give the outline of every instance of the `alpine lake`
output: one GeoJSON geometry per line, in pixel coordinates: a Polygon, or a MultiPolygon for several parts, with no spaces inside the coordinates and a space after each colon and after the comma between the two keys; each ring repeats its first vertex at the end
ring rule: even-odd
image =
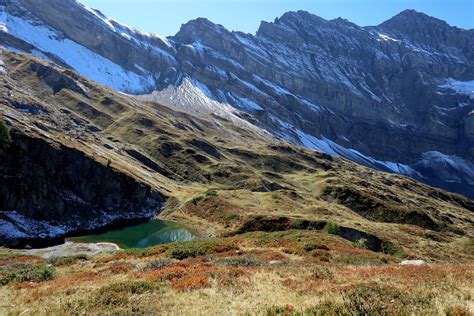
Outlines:
{"type": "Polygon", "coordinates": [[[68,238],[70,241],[84,243],[103,243],[101,242],[114,243],[123,249],[138,248],[144,248],[156,245],[180,241],[192,240],[196,238],[192,233],[177,223],[169,221],[159,220],[153,219],[147,222],[118,229],[111,230],[97,234],[93,234],[77,237],[68,238]]]}

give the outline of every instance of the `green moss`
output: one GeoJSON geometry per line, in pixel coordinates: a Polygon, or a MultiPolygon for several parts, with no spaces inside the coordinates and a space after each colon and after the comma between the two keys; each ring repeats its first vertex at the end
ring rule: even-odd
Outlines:
{"type": "Polygon", "coordinates": [[[341,234],[340,233],[340,228],[337,224],[329,222],[324,226],[323,231],[324,231],[330,234],[337,235],[341,234]]]}
{"type": "Polygon", "coordinates": [[[227,240],[211,239],[204,239],[192,241],[180,242],[173,244],[171,244],[169,249],[167,250],[167,254],[172,258],[181,260],[183,259],[196,257],[215,253],[219,253],[239,248],[234,244],[227,240]]]}
{"type": "Polygon", "coordinates": [[[230,221],[238,219],[239,216],[236,214],[229,214],[226,216],[226,220],[230,221]]]}
{"type": "Polygon", "coordinates": [[[395,245],[389,242],[384,242],[382,246],[383,250],[384,253],[390,255],[391,255],[397,258],[404,258],[408,255],[401,250],[395,247],[395,245]]]}
{"type": "Polygon", "coordinates": [[[0,148],[5,149],[6,149],[11,145],[12,141],[11,135],[10,133],[10,129],[3,120],[0,119],[0,148]]]}

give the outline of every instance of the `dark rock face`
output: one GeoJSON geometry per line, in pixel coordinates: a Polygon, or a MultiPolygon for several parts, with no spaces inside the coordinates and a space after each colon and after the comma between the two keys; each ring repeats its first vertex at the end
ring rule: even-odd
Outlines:
{"type": "Polygon", "coordinates": [[[43,245],[69,234],[97,230],[121,222],[147,219],[159,213],[164,202],[164,196],[145,185],[95,161],[80,151],[16,133],[13,136],[13,145],[7,150],[0,150],[0,225],[0,245],[5,246],[43,245]]]}
{"type": "Polygon", "coordinates": [[[83,88],[82,88],[71,78],[67,76],[53,68],[47,67],[38,63],[33,63],[31,66],[33,71],[35,71],[40,78],[49,86],[50,86],[54,93],[58,93],[60,91],[64,88],[86,95],[86,93],[83,88]]]}
{"type": "MultiPolygon", "coordinates": [[[[160,90],[169,85],[179,85],[183,77],[188,78],[205,91],[207,96],[217,101],[229,104],[256,117],[258,125],[284,139],[335,155],[340,155],[357,162],[385,171],[401,173],[425,182],[474,197],[474,124],[470,113],[474,108],[473,88],[459,89],[468,82],[474,86],[474,30],[465,30],[450,26],[445,22],[409,9],[376,27],[361,27],[343,19],[326,20],[304,11],[286,13],[271,23],[263,21],[256,35],[233,32],[202,18],[187,22],[175,36],[164,39],[128,28],[96,11],[87,9],[75,1],[0,0],[0,12],[23,19],[32,25],[44,25],[57,32],[58,40],[70,39],[83,46],[92,53],[112,61],[118,68],[143,78],[149,84],[137,87],[131,84],[128,89],[114,82],[110,82],[68,60],[68,56],[59,56],[46,44],[37,45],[25,36],[12,31],[0,32],[0,43],[35,54],[39,52],[55,62],[67,65],[98,81],[129,92],[146,93],[153,89],[160,90]]],[[[4,17],[6,27],[15,24],[4,17]]]]}

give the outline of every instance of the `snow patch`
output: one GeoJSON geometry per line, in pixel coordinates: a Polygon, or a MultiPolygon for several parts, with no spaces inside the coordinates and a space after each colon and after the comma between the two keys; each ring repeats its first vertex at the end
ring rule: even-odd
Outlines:
{"type": "Polygon", "coordinates": [[[334,156],[340,156],[366,166],[388,172],[400,174],[420,179],[424,178],[421,174],[411,167],[402,163],[387,161],[381,161],[365,155],[354,149],[344,147],[324,137],[319,138],[305,133],[288,122],[284,122],[279,119],[272,116],[273,121],[283,129],[279,134],[282,138],[293,143],[299,143],[306,147],[334,156]]]}
{"type": "Polygon", "coordinates": [[[5,23],[1,22],[0,23],[0,32],[3,32],[8,33],[8,29],[5,23]]]}
{"type": "Polygon", "coordinates": [[[422,154],[420,161],[416,163],[416,167],[419,168],[436,170],[439,175],[444,181],[449,182],[461,183],[466,180],[469,185],[474,185],[474,164],[455,155],[447,155],[437,151],[430,151],[422,154]]]}
{"type": "Polygon", "coordinates": [[[53,226],[44,221],[33,219],[13,211],[11,212],[0,212],[0,213],[4,219],[0,220],[0,237],[5,239],[18,238],[38,237],[41,238],[51,238],[64,235],[65,229],[60,226],[53,226]]]}
{"type": "MultiPolygon", "coordinates": [[[[104,24],[108,27],[115,32],[116,31],[115,28],[107,17],[106,17],[99,11],[91,8],[82,4],[81,5],[82,7],[91,13],[96,17],[104,24]]],[[[78,2],[79,4],[81,3],[79,2],[78,2]]]]}
{"type": "Polygon", "coordinates": [[[1,11],[0,14],[0,22],[7,25],[10,34],[27,42],[38,48],[31,53],[40,58],[45,58],[44,51],[55,55],[77,71],[83,75],[102,84],[106,85],[118,90],[130,93],[138,93],[154,86],[155,82],[152,74],[139,75],[133,72],[124,69],[115,63],[68,39],[63,38],[60,34],[44,26],[35,24],[35,22],[25,20],[1,11]]]}
{"type": "Polygon", "coordinates": [[[385,34],[379,33],[377,39],[379,41],[391,42],[395,42],[399,43],[402,41],[393,38],[385,34]]]}
{"type": "MultiPolygon", "coordinates": [[[[474,99],[474,80],[468,81],[459,81],[452,78],[447,78],[444,83],[438,86],[439,89],[445,90],[447,89],[455,91],[458,94],[469,95],[470,99],[474,99]]],[[[443,91],[438,91],[438,93],[443,93],[443,91]]]]}
{"type": "Polygon", "coordinates": [[[151,94],[138,96],[138,98],[162,104],[168,107],[196,115],[207,115],[212,114],[231,121],[235,124],[241,127],[250,128],[260,133],[264,131],[239,117],[239,111],[232,107],[231,105],[213,100],[213,95],[206,85],[196,80],[192,80],[188,78],[184,78],[179,86],[170,85],[166,89],[159,91],[155,91],[151,94]]]}
{"type": "Polygon", "coordinates": [[[0,49],[0,74],[6,74],[7,72],[4,66],[4,63],[2,59],[2,52],[0,49]]]}
{"type": "Polygon", "coordinates": [[[260,110],[263,110],[263,108],[254,102],[249,99],[248,98],[235,96],[230,93],[226,94],[232,99],[235,100],[235,106],[241,108],[247,112],[252,112],[260,110]]]}

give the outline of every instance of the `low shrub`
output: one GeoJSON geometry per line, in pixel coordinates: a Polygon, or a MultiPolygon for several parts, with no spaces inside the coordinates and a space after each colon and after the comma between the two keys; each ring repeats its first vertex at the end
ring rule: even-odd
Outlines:
{"type": "Polygon", "coordinates": [[[170,282],[172,287],[179,291],[182,291],[202,288],[209,287],[210,285],[209,278],[206,276],[187,276],[189,277],[172,279],[170,282]]]}
{"type": "Polygon", "coordinates": [[[64,266],[71,265],[77,262],[78,261],[85,261],[90,260],[88,256],[84,254],[80,254],[76,255],[59,257],[53,257],[48,259],[47,261],[48,263],[53,265],[54,266],[64,266]]]}
{"type": "Polygon", "coordinates": [[[229,257],[222,259],[218,260],[217,263],[225,265],[234,266],[244,266],[248,267],[255,266],[260,266],[264,264],[264,261],[260,259],[251,257],[243,256],[245,257],[229,257]]]}
{"type": "Polygon", "coordinates": [[[196,197],[195,197],[191,199],[191,203],[194,205],[197,205],[200,201],[204,199],[204,196],[198,196],[196,197]]]}
{"type": "Polygon", "coordinates": [[[169,248],[169,244],[163,244],[165,245],[151,246],[153,247],[143,248],[133,248],[124,250],[123,254],[130,255],[136,257],[148,257],[160,255],[166,252],[169,248]]]}
{"type": "Polygon", "coordinates": [[[332,271],[326,268],[322,267],[316,267],[312,269],[310,274],[310,278],[314,280],[323,279],[329,279],[333,278],[334,274],[332,271]]]}
{"type": "Polygon", "coordinates": [[[331,301],[325,300],[327,301],[323,301],[317,305],[306,309],[302,314],[305,315],[331,316],[338,315],[357,315],[355,314],[351,314],[344,310],[343,306],[341,304],[331,301]]]}
{"type": "Polygon", "coordinates": [[[426,311],[431,306],[431,298],[426,295],[405,292],[390,286],[386,286],[375,283],[371,283],[356,286],[347,290],[341,294],[344,302],[343,307],[346,312],[352,315],[400,315],[417,314],[417,311],[426,311]]]}
{"type": "Polygon", "coordinates": [[[34,282],[39,282],[53,279],[54,277],[55,271],[54,267],[48,265],[42,264],[33,264],[15,263],[17,264],[12,264],[2,267],[0,271],[0,285],[6,285],[12,282],[23,282],[27,281],[34,282]]]}
{"type": "Polygon", "coordinates": [[[445,312],[446,316],[467,316],[471,315],[471,314],[468,308],[462,306],[458,306],[452,307],[453,306],[445,308],[445,312]]]}
{"type": "Polygon", "coordinates": [[[238,219],[239,216],[236,214],[229,214],[226,216],[226,220],[230,221],[238,219]]]}
{"type": "Polygon", "coordinates": [[[200,248],[195,245],[190,245],[186,244],[188,245],[182,245],[171,248],[173,249],[168,250],[168,253],[171,258],[182,260],[188,258],[192,258],[197,257],[203,255],[207,254],[206,253],[205,249],[200,248]]]}
{"type": "Polygon", "coordinates": [[[335,235],[339,235],[340,233],[340,229],[339,225],[338,225],[334,223],[329,222],[327,223],[326,223],[323,229],[323,231],[327,232],[327,233],[335,235]]]}
{"type": "Polygon", "coordinates": [[[387,259],[382,256],[372,253],[366,252],[358,254],[350,253],[344,253],[336,254],[331,257],[331,261],[335,263],[346,265],[372,265],[383,264],[387,262],[387,259]]]}
{"type": "Polygon", "coordinates": [[[145,270],[147,271],[160,269],[165,267],[171,264],[171,260],[164,258],[160,258],[158,259],[149,261],[146,265],[144,269],[145,270]]]}
{"type": "Polygon", "coordinates": [[[300,314],[295,312],[295,308],[291,305],[287,305],[283,306],[272,306],[268,308],[267,309],[264,314],[268,316],[287,315],[295,315],[300,314]]]}
{"type": "Polygon", "coordinates": [[[124,282],[114,283],[103,287],[98,290],[95,294],[94,304],[104,307],[118,307],[128,305],[131,295],[136,295],[154,291],[156,288],[156,286],[150,283],[142,281],[126,281],[124,282]]]}
{"type": "Polygon", "coordinates": [[[318,244],[317,243],[313,243],[309,242],[311,243],[305,243],[303,246],[303,250],[307,252],[310,252],[314,250],[321,250],[328,251],[330,250],[327,246],[318,244]]]}
{"type": "Polygon", "coordinates": [[[142,293],[153,291],[156,287],[150,283],[142,281],[126,281],[124,282],[114,283],[103,287],[99,289],[98,293],[101,294],[108,292],[115,292],[113,293],[123,292],[131,294],[144,294],[142,293]]]}
{"type": "Polygon", "coordinates": [[[386,254],[388,254],[397,258],[403,258],[407,257],[407,254],[406,254],[401,250],[397,248],[396,247],[395,245],[389,242],[384,242],[382,245],[383,252],[386,254]]]}
{"type": "Polygon", "coordinates": [[[219,253],[238,249],[238,247],[230,242],[222,240],[214,239],[203,239],[199,240],[189,241],[175,243],[170,245],[170,247],[167,251],[168,255],[172,258],[181,260],[183,259],[196,257],[215,253],[219,253]]]}
{"type": "Polygon", "coordinates": [[[354,248],[367,249],[368,249],[368,240],[365,238],[361,238],[357,240],[351,243],[354,248]]]}
{"type": "Polygon", "coordinates": [[[215,196],[217,195],[217,191],[212,189],[211,189],[209,190],[205,193],[206,198],[207,197],[211,196],[215,196]]]}

